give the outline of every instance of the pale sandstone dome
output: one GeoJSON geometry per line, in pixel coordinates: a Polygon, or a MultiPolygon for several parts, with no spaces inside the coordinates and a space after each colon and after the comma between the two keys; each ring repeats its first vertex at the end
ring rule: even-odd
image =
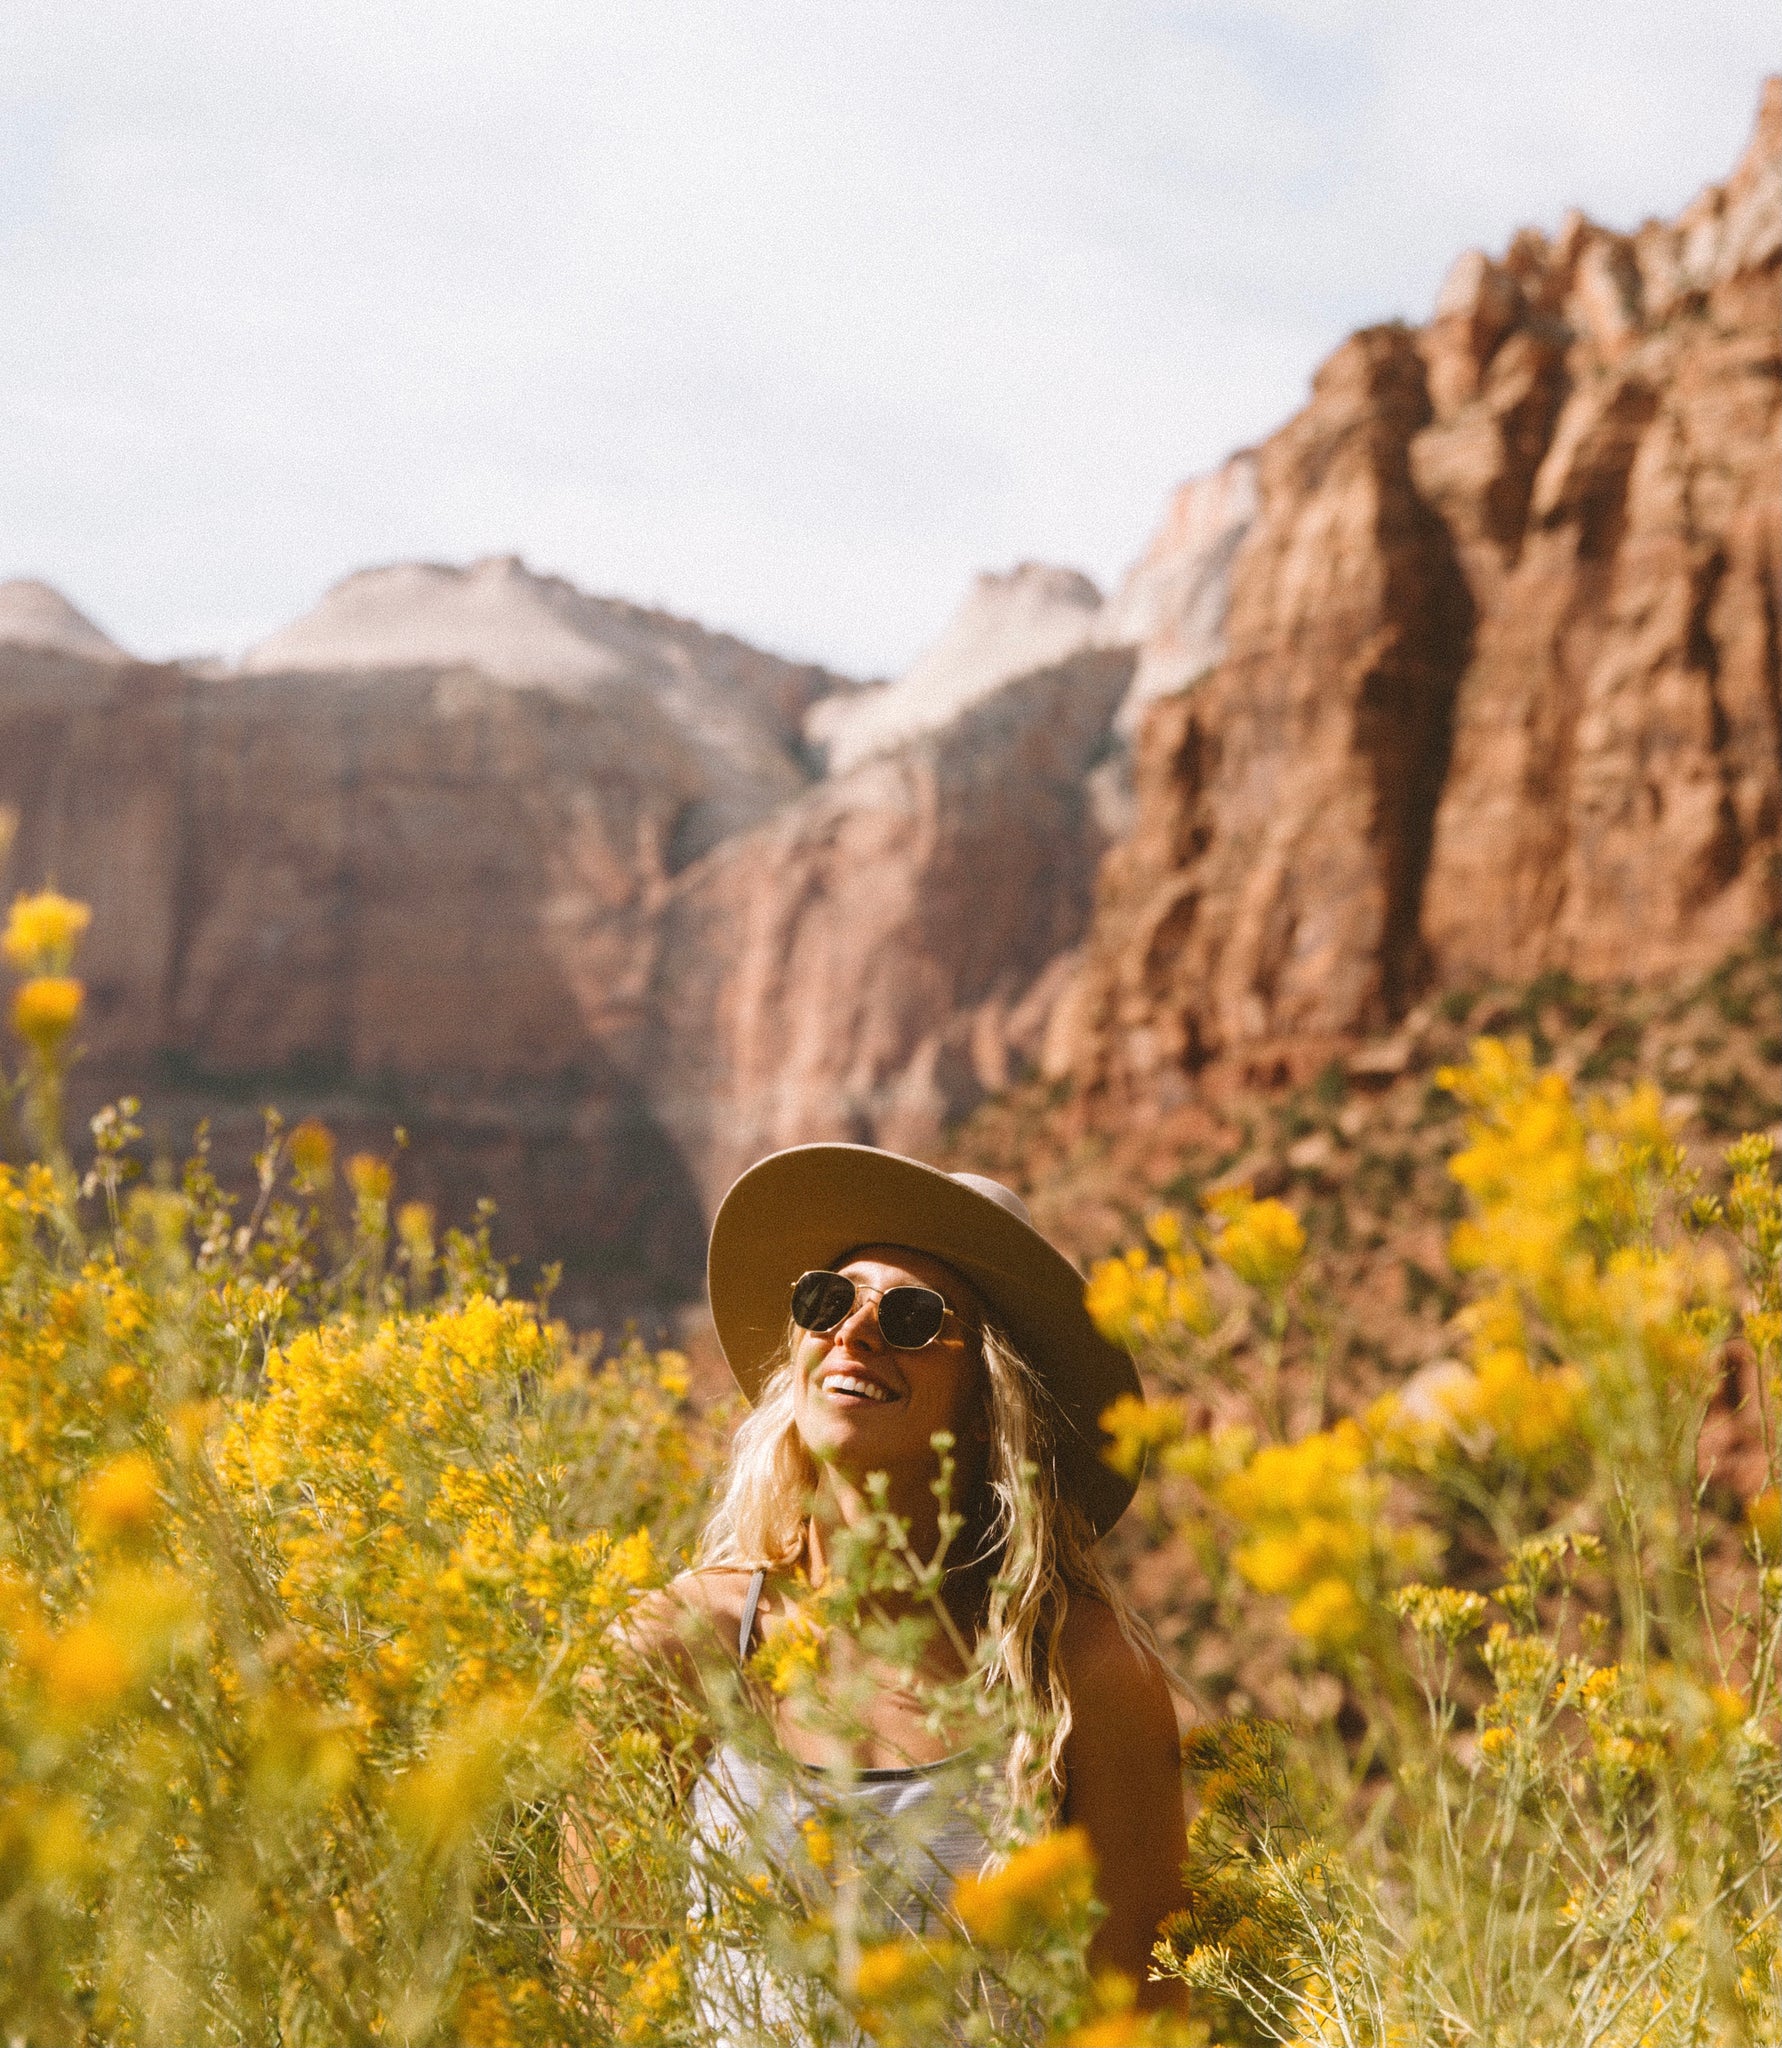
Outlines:
{"type": "Polygon", "coordinates": [[[111,662],[129,660],[124,651],[50,585],[36,579],[20,578],[0,582],[0,644],[69,653],[91,660],[111,662]]]}
{"type": "Polygon", "coordinates": [[[1075,569],[1026,562],[1008,572],[980,574],[940,638],[897,679],[843,698],[827,699],[814,707],[806,722],[806,739],[824,752],[830,774],[843,773],[873,755],[899,747],[919,735],[949,725],[972,706],[1018,678],[1052,667],[1091,644],[1103,601],[1095,585],[1075,569]]]}
{"type": "Polygon", "coordinates": [[[353,573],[329,590],[314,610],[246,652],[239,665],[242,673],[328,672],[470,666],[499,681],[572,687],[623,675],[641,647],[631,608],[587,596],[562,579],[535,575],[515,556],[489,557],[463,569],[428,563],[397,564],[353,573]]]}
{"type": "Polygon", "coordinates": [[[344,676],[470,669],[498,684],[546,690],[573,699],[643,697],[687,736],[714,782],[715,832],[736,829],[797,792],[808,778],[794,757],[798,723],[809,700],[826,688],[847,688],[845,680],[787,663],[668,614],[583,592],[562,578],[534,573],[516,555],[489,557],[462,568],[428,563],[398,564],[357,572],[333,587],[312,611],[249,650],[237,665],[239,675],[318,674],[344,676]]]}

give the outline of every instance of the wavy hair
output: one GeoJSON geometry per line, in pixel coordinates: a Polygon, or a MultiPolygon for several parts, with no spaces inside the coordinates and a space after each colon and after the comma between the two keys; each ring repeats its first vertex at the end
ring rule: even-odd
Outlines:
{"type": "MultiPolygon", "coordinates": [[[[988,1444],[983,1484],[976,1500],[956,1503],[979,1561],[992,1566],[991,1590],[980,1628],[987,1684],[1008,1687],[1017,1705],[1017,1734],[1008,1765],[1011,1788],[1037,1780],[1055,1795],[1063,1789],[1062,1755],[1073,1721],[1060,1648],[1070,1598],[1077,1593],[1106,1603],[1127,1641],[1153,1657],[1157,1647],[1095,1555],[1096,1535],[1081,1508],[1059,1491],[1053,1452],[1053,1404],[1037,1374],[1005,1334],[988,1323],[976,1331],[986,1399],[988,1444]]],[[[794,1413],[793,1330],[735,1435],[723,1493],[697,1545],[697,1567],[790,1570],[805,1556],[809,1502],[819,1480],[819,1466],[797,1432],[794,1413]]]]}

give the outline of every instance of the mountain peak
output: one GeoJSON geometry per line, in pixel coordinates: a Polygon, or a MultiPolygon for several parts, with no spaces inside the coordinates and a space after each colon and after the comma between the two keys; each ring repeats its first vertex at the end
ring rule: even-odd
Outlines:
{"type": "Polygon", "coordinates": [[[46,649],[101,661],[125,661],[131,657],[51,585],[33,578],[18,578],[0,582],[0,644],[46,649]]]}
{"type": "Polygon", "coordinates": [[[827,698],[813,708],[806,725],[808,739],[825,750],[830,773],[842,772],[865,758],[947,724],[974,703],[1007,682],[1058,663],[1090,644],[1104,600],[1091,579],[1071,568],[1028,561],[1005,571],[979,573],[940,638],[894,681],[844,697],[827,698]]]}
{"type": "Polygon", "coordinates": [[[355,572],[333,586],[313,610],[249,650],[238,666],[246,674],[472,666],[503,682],[576,685],[611,677],[621,665],[604,632],[603,601],[587,597],[560,578],[537,575],[515,554],[489,556],[462,567],[426,562],[388,565],[355,572]]]}

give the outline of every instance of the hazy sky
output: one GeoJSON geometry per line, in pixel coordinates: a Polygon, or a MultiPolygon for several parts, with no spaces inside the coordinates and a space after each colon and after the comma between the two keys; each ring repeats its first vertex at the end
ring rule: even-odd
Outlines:
{"type": "Polygon", "coordinates": [[[975,570],[1041,557],[1112,580],[1141,546],[1170,487],[1291,414],[1317,361],[1356,323],[1425,314],[1453,255],[1579,205],[1618,227],[1676,207],[1731,165],[1749,133],[1762,74],[1782,67],[1782,8],[1773,0],[612,0],[4,0],[0,42],[0,573],[46,576],[137,652],[236,650],[302,611],[341,573],[378,561],[516,552],[591,589],[648,600],[860,673],[894,669],[937,630],[975,570]]]}

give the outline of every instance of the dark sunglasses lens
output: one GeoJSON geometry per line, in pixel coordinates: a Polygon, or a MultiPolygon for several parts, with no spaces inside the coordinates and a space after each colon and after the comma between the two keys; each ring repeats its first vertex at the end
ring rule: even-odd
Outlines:
{"type": "Polygon", "coordinates": [[[934,1290],[918,1286],[896,1286],[887,1291],[879,1302],[878,1319],[883,1338],[894,1348],[915,1349],[923,1347],[939,1335],[947,1312],[944,1298],[934,1290]]]}
{"type": "Polygon", "coordinates": [[[844,1275],[819,1270],[805,1273],[793,1284],[791,1313],[793,1321],[806,1330],[820,1332],[834,1328],[850,1312],[856,1296],[855,1284],[844,1275]]]}

